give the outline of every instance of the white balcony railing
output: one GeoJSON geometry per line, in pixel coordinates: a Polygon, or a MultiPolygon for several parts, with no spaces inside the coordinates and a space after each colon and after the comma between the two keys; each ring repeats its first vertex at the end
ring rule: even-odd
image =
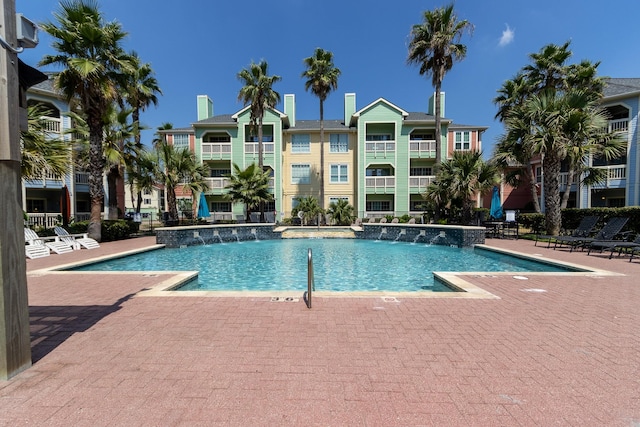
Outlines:
{"type": "Polygon", "coordinates": [[[201,150],[203,157],[212,155],[217,154],[226,154],[231,153],[231,143],[211,143],[203,142],[201,150]]]}
{"type": "Polygon", "coordinates": [[[607,180],[620,180],[626,178],[626,165],[611,165],[605,166],[600,168],[607,169],[607,180]]]}
{"type": "Polygon", "coordinates": [[[412,153],[426,154],[430,154],[435,153],[436,149],[436,140],[424,140],[422,141],[410,141],[409,146],[411,154],[412,153]]]}
{"type": "Polygon", "coordinates": [[[416,187],[425,188],[429,185],[435,180],[435,176],[410,176],[409,181],[409,186],[412,187],[416,187]]]}
{"type": "Polygon", "coordinates": [[[229,179],[224,177],[213,177],[209,178],[206,178],[206,182],[209,188],[209,189],[216,190],[224,189],[229,183],[229,179]]]}
{"type": "Polygon", "coordinates": [[[629,120],[625,118],[623,119],[610,120],[608,123],[608,131],[611,132],[628,132],[629,120]]]}
{"type": "Polygon", "coordinates": [[[395,176],[387,176],[385,177],[366,177],[365,184],[368,189],[384,190],[389,189],[395,189],[395,176]]]}
{"type": "Polygon", "coordinates": [[[366,142],[365,149],[367,153],[372,153],[375,155],[385,155],[389,152],[391,154],[395,152],[395,141],[385,141],[383,142],[366,142]]]}
{"type": "Polygon", "coordinates": [[[76,172],[75,175],[75,183],[78,184],[88,184],[89,178],[89,173],[85,172],[76,172]]]}
{"type": "Polygon", "coordinates": [[[59,118],[45,117],[41,117],[44,123],[44,129],[47,133],[51,133],[60,134],[61,130],[61,119],[59,118]]]}
{"type": "MultiPolygon", "coordinates": [[[[244,149],[245,147],[245,154],[259,154],[259,143],[255,142],[245,142],[244,149]]],[[[274,148],[275,146],[273,142],[263,142],[263,153],[274,153],[274,148]]]]}

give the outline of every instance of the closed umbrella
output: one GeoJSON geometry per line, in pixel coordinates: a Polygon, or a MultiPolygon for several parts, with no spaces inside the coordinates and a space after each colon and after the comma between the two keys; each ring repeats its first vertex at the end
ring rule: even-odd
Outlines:
{"type": "Polygon", "coordinates": [[[497,186],[493,186],[493,192],[491,202],[490,212],[490,216],[495,219],[501,219],[503,216],[503,210],[501,204],[499,190],[497,186]]]}
{"type": "Polygon", "coordinates": [[[197,215],[198,218],[206,218],[210,216],[210,212],[208,207],[206,198],[204,193],[202,192],[200,196],[200,198],[197,215]]]}

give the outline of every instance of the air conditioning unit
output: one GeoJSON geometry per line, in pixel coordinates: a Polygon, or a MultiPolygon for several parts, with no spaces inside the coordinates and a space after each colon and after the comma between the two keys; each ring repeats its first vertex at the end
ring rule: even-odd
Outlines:
{"type": "Polygon", "coordinates": [[[37,25],[22,14],[18,13],[16,15],[16,36],[19,46],[25,48],[33,48],[37,46],[38,42],[37,29],[37,25]]]}

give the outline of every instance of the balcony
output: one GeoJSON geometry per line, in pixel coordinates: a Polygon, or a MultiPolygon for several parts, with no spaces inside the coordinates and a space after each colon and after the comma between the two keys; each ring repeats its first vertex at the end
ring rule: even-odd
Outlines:
{"type": "Polygon", "coordinates": [[[231,153],[231,143],[213,143],[203,142],[201,148],[202,160],[221,159],[230,159],[231,153]]]}
{"type": "MultiPolygon", "coordinates": [[[[245,154],[259,154],[259,142],[245,142],[244,146],[245,154]]],[[[263,153],[268,154],[274,153],[275,144],[272,142],[263,142],[263,153]]]]}
{"type": "Polygon", "coordinates": [[[410,176],[409,181],[410,193],[415,194],[423,193],[426,189],[426,187],[434,182],[436,177],[434,176],[410,176]]]}
{"type": "Polygon", "coordinates": [[[367,194],[393,194],[395,191],[395,176],[385,176],[383,177],[366,177],[365,183],[366,189],[367,194]]]}
{"type": "Polygon", "coordinates": [[[628,132],[629,124],[629,119],[626,118],[622,119],[610,120],[608,123],[608,131],[611,132],[628,132]]]}
{"type": "Polygon", "coordinates": [[[375,158],[390,156],[395,156],[395,148],[396,144],[395,141],[385,141],[383,142],[366,142],[365,149],[366,155],[375,158]]]}
{"type": "Polygon", "coordinates": [[[410,153],[411,158],[435,158],[436,154],[436,140],[424,140],[420,141],[416,140],[417,141],[410,141],[409,145],[410,153]]]}
{"type": "Polygon", "coordinates": [[[601,183],[594,185],[593,188],[624,188],[626,184],[626,165],[610,165],[608,166],[596,167],[599,169],[605,169],[607,172],[606,176],[606,180],[601,183]]]}
{"type": "Polygon", "coordinates": [[[206,178],[205,181],[209,188],[207,192],[209,194],[222,194],[225,188],[229,183],[229,179],[224,177],[212,177],[210,178],[206,178]]]}

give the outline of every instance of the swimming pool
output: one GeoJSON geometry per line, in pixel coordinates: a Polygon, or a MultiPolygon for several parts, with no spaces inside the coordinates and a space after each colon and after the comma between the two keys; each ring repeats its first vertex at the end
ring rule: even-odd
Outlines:
{"type": "Polygon", "coordinates": [[[272,291],[305,290],[307,285],[307,258],[308,248],[312,248],[316,291],[347,292],[385,291],[404,292],[454,292],[451,288],[434,279],[433,271],[532,272],[567,272],[566,268],[528,260],[480,249],[451,247],[436,245],[376,241],[356,239],[285,239],[193,246],[177,249],[160,249],[89,265],[74,269],[84,271],[199,271],[199,277],[176,290],[272,291]]]}

